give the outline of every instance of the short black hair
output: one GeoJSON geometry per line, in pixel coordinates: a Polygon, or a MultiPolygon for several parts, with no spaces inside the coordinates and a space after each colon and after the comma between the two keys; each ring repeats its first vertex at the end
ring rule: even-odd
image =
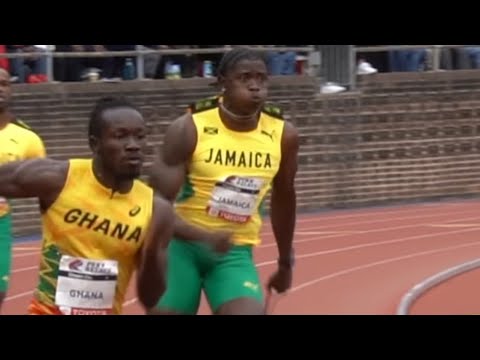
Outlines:
{"type": "Polygon", "coordinates": [[[101,136],[103,121],[103,113],[107,110],[117,108],[125,108],[123,107],[131,108],[138,111],[137,107],[133,105],[130,101],[125,98],[120,96],[121,97],[104,97],[100,99],[96,102],[94,107],[90,115],[88,130],[88,137],[94,136],[98,138],[101,136]]]}
{"type": "Polygon", "coordinates": [[[231,50],[225,53],[222,58],[218,66],[216,74],[218,79],[219,76],[226,76],[231,69],[240,61],[245,60],[258,60],[263,61],[267,66],[266,52],[246,47],[236,47],[231,50]]]}

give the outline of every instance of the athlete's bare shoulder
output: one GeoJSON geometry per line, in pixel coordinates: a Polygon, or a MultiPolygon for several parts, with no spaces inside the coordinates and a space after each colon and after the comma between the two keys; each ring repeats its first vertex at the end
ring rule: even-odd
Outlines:
{"type": "Polygon", "coordinates": [[[291,123],[286,121],[284,127],[281,145],[282,151],[282,159],[279,170],[274,183],[276,187],[286,191],[293,186],[298,166],[299,140],[299,133],[295,126],[291,123]]]}
{"type": "Polygon", "coordinates": [[[192,114],[197,114],[206,111],[211,110],[218,107],[220,102],[220,98],[217,96],[211,96],[213,97],[208,97],[197,101],[190,104],[188,108],[188,112],[192,114]]]}
{"type": "Polygon", "coordinates": [[[299,133],[297,128],[289,121],[284,120],[283,143],[284,142],[290,143],[293,142],[298,142],[299,133]]]}
{"type": "Polygon", "coordinates": [[[219,96],[214,96],[199,100],[188,105],[186,112],[174,120],[169,127],[166,134],[167,140],[173,139],[177,140],[178,139],[183,140],[185,147],[190,148],[195,146],[197,135],[196,128],[194,122],[194,116],[203,112],[217,108],[219,104],[219,96]]]}
{"type": "Polygon", "coordinates": [[[29,183],[33,182],[38,184],[53,185],[53,184],[62,186],[68,171],[69,163],[68,161],[56,160],[49,158],[37,158],[39,159],[34,159],[16,162],[8,165],[12,167],[12,174],[17,182],[22,183],[29,183]]]}
{"type": "MultiPolygon", "coordinates": [[[[23,177],[29,175],[34,176],[35,174],[42,179],[47,179],[52,181],[57,184],[61,184],[62,186],[69,168],[69,161],[50,159],[52,158],[39,158],[41,159],[36,159],[25,161],[23,165],[23,170],[21,173],[23,177]]],[[[20,171],[22,167],[21,165],[20,171]]]]}
{"type": "Polygon", "coordinates": [[[41,202],[43,210],[49,206],[58,195],[63,187],[67,176],[69,163],[66,161],[55,160],[47,158],[40,158],[31,160],[19,161],[6,164],[0,167],[0,176],[1,192],[3,196],[14,198],[37,197],[41,202]]]}
{"type": "MultiPolygon", "coordinates": [[[[37,196],[40,200],[41,207],[44,211],[51,206],[62,190],[65,184],[67,178],[69,167],[69,162],[67,161],[50,159],[49,157],[44,159],[38,159],[32,160],[32,164],[28,171],[22,174],[24,177],[35,177],[39,180],[33,182],[30,186],[35,186],[35,182],[37,187],[43,191],[37,196]]],[[[28,183],[32,183],[29,179],[23,180],[28,183]]]]}
{"type": "Polygon", "coordinates": [[[171,124],[167,130],[166,135],[182,137],[196,135],[196,129],[194,123],[193,114],[190,112],[186,112],[180,116],[175,119],[171,124]]]}
{"type": "Polygon", "coordinates": [[[174,120],[167,130],[165,135],[163,147],[163,158],[167,164],[177,164],[188,160],[196,147],[197,139],[197,134],[192,115],[192,114],[188,112],[174,120]]]}
{"type": "Polygon", "coordinates": [[[284,113],[283,109],[279,106],[275,104],[270,103],[267,103],[263,106],[262,111],[263,113],[268,115],[276,119],[280,120],[284,120],[284,113]]]}

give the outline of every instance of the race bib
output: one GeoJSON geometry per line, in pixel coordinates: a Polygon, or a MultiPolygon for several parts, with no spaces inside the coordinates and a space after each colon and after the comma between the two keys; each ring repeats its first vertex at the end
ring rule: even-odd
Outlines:
{"type": "Polygon", "coordinates": [[[92,260],[67,256],[62,256],[60,262],[55,299],[55,303],[64,315],[107,315],[112,313],[115,296],[115,292],[118,276],[118,265],[117,261],[107,260],[92,260]]]}
{"type": "Polygon", "coordinates": [[[242,224],[248,222],[253,214],[257,211],[256,207],[259,194],[263,186],[264,181],[262,179],[231,176],[224,181],[216,183],[210,200],[207,207],[207,212],[209,216],[220,218],[228,221],[242,224]]]}
{"type": "Polygon", "coordinates": [[[6,198],[0,197],[0,217],[7,215],[10,211],[10,207],[8,202],[6,198]]]}

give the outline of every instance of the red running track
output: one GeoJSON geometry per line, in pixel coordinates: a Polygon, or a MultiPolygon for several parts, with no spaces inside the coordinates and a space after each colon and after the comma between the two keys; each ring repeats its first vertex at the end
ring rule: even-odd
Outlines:
{"type": "Polygon", "coordinates": [[[480,269],[475,269],[453,277],[447,281],[439,284],[422,295],[414,301],[408,312],[412,315],[480,315],[480,293],[478,286],[480,279],[480,269]]]}
{"type": "MultiPolygon", "coordinates": [[[[274,299],[273,314],[394,314],[402,296],[416,284],[432,275],[459,264],[480,258],[480,200],[421,204],[358,210],[299,216],[295,240],[297,259],[293,286],[288,295],[274,299]]],[[[17,244],[14,248],[13,270],[11,285],[3,310],[3,314],[24,314],[36,283],[39,258],[39,242],[17,244]]],[[[267,222],[262,230],[264,242],[255,252],[257,264],[263,283],[275,269],[277,252],[270,226],[267,222]]],[[[144,314],[135,297],[133,283],[125,301],[125,314],[144,314]]],[[[204,301],[199,314],[210,314],[204,301]]],[[[435,297],[435,302],[444,302],[444,296],[435,297]]],[[[480,303],[476,302],[476,313],[480,312],[480,303]]],[[[429,303],[432,310],[440,309],[429,303]]],[[[441,313],[449,312],[448,305],[441,313]]],[[[452,311],[461,311],[457,306],[452,311]]]]}

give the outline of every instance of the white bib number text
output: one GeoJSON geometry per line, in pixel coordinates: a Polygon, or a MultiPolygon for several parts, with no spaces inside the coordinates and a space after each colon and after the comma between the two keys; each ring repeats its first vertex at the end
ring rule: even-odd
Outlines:
{"type": "Polygon", "coordinates": [[[110,260],[92,260],[67,256],[62,256],[60,262],[55,301],[56,304],[65,315],[106,315],[112,313],[118,276],[118,262],[110,260]]]}
{"type": "Polygon", "coordinates": [[[248,178],[232,176],[222,182],[218,182],[213,189],[211,198],[208,204],[207,213],[211,216],[221,218],[228,221],[238,223],[247,223],[255,212],[259,194],[263,186],[263,180],[255,178],[248,178]]]}

